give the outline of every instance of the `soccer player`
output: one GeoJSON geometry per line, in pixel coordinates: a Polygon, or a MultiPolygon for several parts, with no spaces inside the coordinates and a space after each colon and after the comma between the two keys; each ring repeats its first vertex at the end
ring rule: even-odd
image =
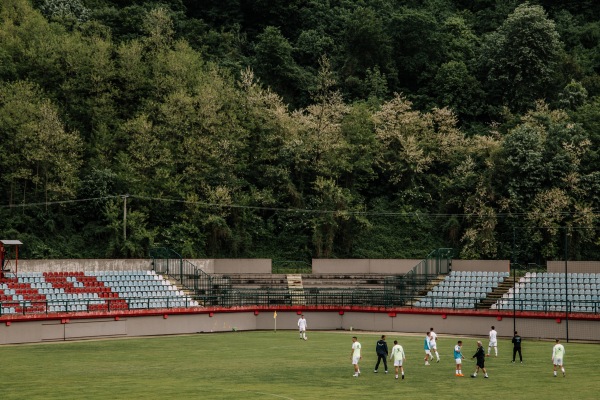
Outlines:
{"type": "Polygon", "coordinates": [[[306,332],[307,326],[307,322],[303,314],[302,314],[299,320],[298,321],[298,325],[299,329],[300,339],[307,340],[306,332]]]}
{"type": "Polygon", "coordinates": [[[424,344],[425,356],[424,360],[426,366],[430,365],[428,360],[432,359],[432,357],[430,349],[430,343],[431,341],[430,336],[430,332],[426,332],[426,336],[424,340],[424,344]]]}
{"type": "Polygon", "coordinates": [[[476,368],[475,372],[471,375],[472,378],[476,378],[480,368],[483,372],[484,374],[484,378],[488,378],[487,370],[486,370],[484,366],[485,358],[485,354],[482,343],[483,342],[479,341],[477,343],[477,348],[476,352],[473,356],[472,358],[476,358],[476,368]]]}
{"type": "Polygon", "coordinates": [[[513,347],[513,356],[512,363],[516,362],[515,361],[515,357],[517,352],[519,353],[520,361],[521,365],[523,363],[521,349],[521,342],[522,340],[517,331],[515,331],[512,339],[513,347]]]}
{"type": "Polygon", "coordinates": [[[352,363],[354,367],[354,377],[358,377],[360,375],[360,371],[358,363],[362,357],[361,356],[361,345],[358,341],[357,337],[355,336],[353,337],[352,338],[352,348],[351,355],[352,363]]]}
{"type": "Polygon", "coordinates": [[[565,356],[565,350],[564,346],[560,343],[559,339],[556,339],[556,343],[553,349],[552,357],[553,365],[553,373],[555,378],[557,375],[557,366],[561,366],[560,367],[564,378],[566,376],[565,371],[563,364],[564,354],[565,356]]]}
{"type": "Polygon", "coordinates": [[[378,357],[378,359],[374,370],[374,374],[378,372],[378,368],[380,364],[380,361],[383,360],[386,375],[388,372],[387,361],[388,351],[388,347],[386,341],[385,342],[386,336],[382,335],[380,340],[377,341],[376,348],[376,353],[378,357]]]}
{"type": "Polygon", "coordinates": [[[490,356],[492,346],[494,348],[496,357],[498,356],[497,341],[497,331],[496,331],[494,326],[491,326],[491,329],[489,333],[489,344],[487,354],[487,356],[490,356]]]}
{"type": "Polygon", "coordinates": [[[430,344],[431,358],[433,361],[433,354],[437,355],[436,356],[437,360],[436,362],[440,363],[440,358],[439,354],[437,350],[437,335],[434,331],[433,327],[431,327],[430,330],[430,344]]]}
{"type": "Polygon", "coordinates": [[[456,365],[456,376],[463,377],[462,370],[462,359],[464,359],[464,357],[462,354],[462,342],[463,341],[459,340],[454,348],[454,357],[456,365]]]}
{"type": "Polygon", "coordinates": [[[405,354],[402,346],[398,344],[398,340],[394,340],[394,345],[392,348],[390,356],[390,360],[393,360],[395,369],[395,379],[399,379],[399,370],[401,371],[402,379],[405,378],[403,366],[403,361],[405,361],[405,354]]]}

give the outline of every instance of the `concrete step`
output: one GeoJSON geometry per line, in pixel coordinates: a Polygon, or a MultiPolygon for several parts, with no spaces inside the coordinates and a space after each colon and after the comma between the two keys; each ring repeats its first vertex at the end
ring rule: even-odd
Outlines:
{"type": "Polygon", "coordinates": [[[298,274],[288,274],[287,277],[288,287],[291,297],[292,305],[306,305],[306,299],[304,293],[304,291],[302,275],[298,274]]]}

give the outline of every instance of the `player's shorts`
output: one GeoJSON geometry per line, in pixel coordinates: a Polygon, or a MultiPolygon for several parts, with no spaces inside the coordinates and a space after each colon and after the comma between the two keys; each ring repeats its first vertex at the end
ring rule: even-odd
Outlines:
{"type": "Polygon", "coordinates": [[[306,329],[304,329],[300,328],[299,331],[301,333],[306,331],[306,329]]]}
{"type": "Polygon", "coordinates": [[[555,358],[553,362],[555,364],[553,365],[561,366],[563,365],[563,361],[562,358],[555,358]]]}
{"type": "Polygon", "coordinates": [[[478,360],[476,363],[476,367],[477,365],[478,367],[483,369],[484,367],[485,369],[484,365],[484,361],[479,362],[478,360]]]}
{"type": "Polygon", "coordinates": [[[394,362],[394,366],[398,366],[399,367],[403,365],[403,360],[401,359],[399,360],[395,360],[394,362]]]}
{"type": "Polygon", "coordinates": [[[428,355],[432,356],[431,355],[431,351],[429,350],[425,350],[425,354],[428,355]]]}
{"type": "Polygon", "coordinates": [[[490,341],[489,343],[489,347],[497,347],[497,341],[490,341]]]}
{"type": "Polygon", "coordinates": [[[354,355],[352,358],[352,364],[355,365],[359,363],[360,357],[356,357],[354,355]]]}
{"type": "Polygon", "coordinates": [[[437,349],[437,345],[435,344],[430,344],[430,350],[435,350],[437,349]]]}
{"type": "Polygon", "coordinates": [[[462,364],[462,359],[460,358],[456,358],[455,361],[457,365],[460,364],[462,364]]]}

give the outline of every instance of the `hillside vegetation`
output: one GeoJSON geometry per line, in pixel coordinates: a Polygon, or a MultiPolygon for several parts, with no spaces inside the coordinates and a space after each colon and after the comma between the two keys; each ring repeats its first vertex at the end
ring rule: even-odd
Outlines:
{"type": "Polygon", "coordinates": [[[23,258],[103,257],[145,257],[152,246],[170,247],[187,257],[263,257],[284,260],[307,260],[318,257],[357,258],[421,258],[435,247],[453,247],[462,258],[501,258],[540,263],[548,259],[599,259],[598,225],[600,194],[600,3],[595,1],[437,0],[329,0],[162,0],[3,0],[0,4],[0,237],[23,240],[23,258]]]}

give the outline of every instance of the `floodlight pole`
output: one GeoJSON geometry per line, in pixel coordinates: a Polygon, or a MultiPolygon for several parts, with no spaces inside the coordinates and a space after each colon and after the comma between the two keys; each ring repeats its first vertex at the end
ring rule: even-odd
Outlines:
{"type": "Polygon", "coordinates": [[[126,229],[127,219],[127,199],[129,196],[128,194],[123,196],[123,238],[124,242],[126,241],[127,237],[126,229]]]}
{"type": "Polygon", "coordinates": [[[568,230],[566,226],[564,230],[565,240],[564,246],[565,248],[564,252],[565,262],[565,285],[567,289],[566,292],[566,299],[567,297],[566,303],[567,305],[565,309],[566,336],[567,344],[569,341],[569,308],[568,293],[569,295],[568,288],[568,234],[568,230]]]}
{"type": "Polygon", "coordinates": [[[513,226],[513,236],[512,257],[513,261],[512,265],[513,273],[513,332],[516,332],[516,276],[516,253],[515,249],[516,243],[516,227],[513,226]]]}

